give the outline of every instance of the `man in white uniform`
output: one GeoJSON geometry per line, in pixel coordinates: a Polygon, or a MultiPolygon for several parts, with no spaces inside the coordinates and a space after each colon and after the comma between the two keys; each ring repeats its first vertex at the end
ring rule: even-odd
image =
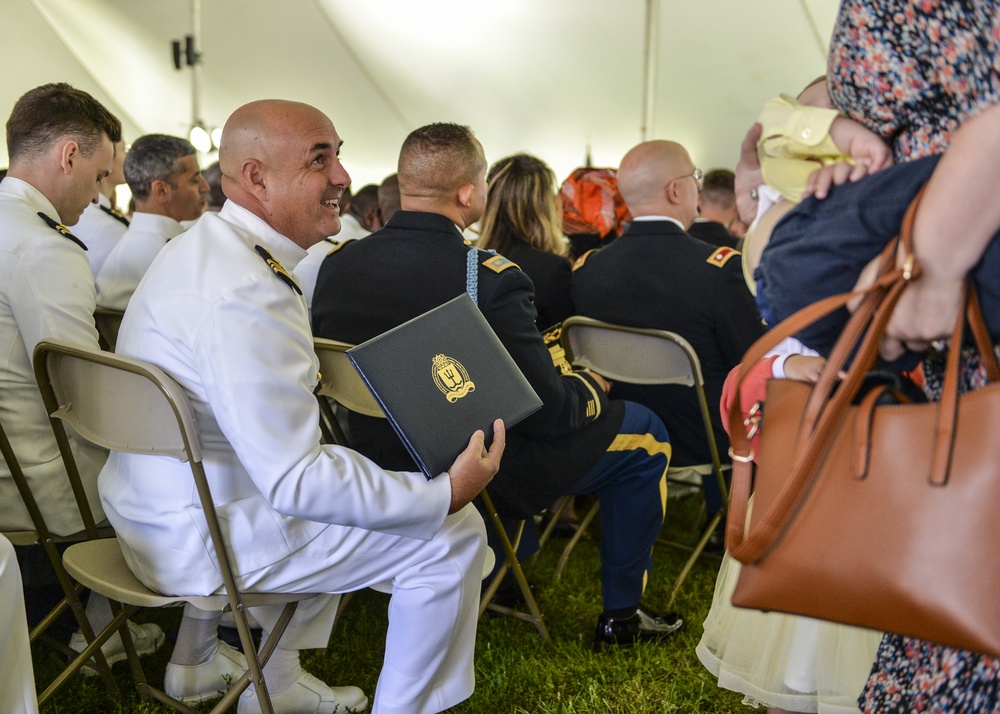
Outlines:
{"type": "MultiPolygon", "coordinates": [[[[114,152],[113,142],[121,140],[121,123],[90,95],[65,84],[47,84],[29,91],[17,101],[6,126],[10,168],[0,187],[0,419],[49,529],[60,536],[80,531],[84,527],[34,377],[31,359],[36,344],[44,338],[57,338],[96,348],[98,344],[94,322],[95,288],[86,248],[65,226],[75,224],[89,202],[97,203],[99,181],[110,174],[114,152]]],[[[34,527],[5,463],[0,461],[0,529],[29,530],[34,527]]],[[[74,440],[71,444],[96,520],[104,516],[97,495],[97,477],[107,453],[74,440]]],[[[131,626],[139,653],[153,652],[164,640],[163,632],[155,625],[131,626]]],[[[92,595],[88,600],[87,615],[97,630],[111,619],[106,599],[92,595]]],[[[124,654],[118,635],[102,648],[110,661],[118,661],[124,654]]],[[[81,650],[86,641],[78,633],[70,645],[81,650]]]]}
{"type": "Polygon", "coordinates": [[[202,175],[197,159],[195,147],[186,140],[166,135],[154,134],[140,137],[132,146],[125,160],[124,173],[136,205],[129,229],[111,252],[97,277],[97,302],[101,307],[124,310],[133,292],[150,264],[166,243],[184,230],[181,221],[194,221],[206,210],[209,187],[202,175]]]}
{"type": "MultiPolygon", "coordinates": [[[[220,155],[227,202],[219,214],[209,214],[160,252],[129,304],[119,337],[118,352],[157,364],[180,382],[192,401],[201,434],[205,463],[223,530],[233,544],[234,565],[244,586],[265,591],[341,593],[388,581],[393,590],[384,664],[374,699],[374,712],[439,712],[469,697],[474,687],[473,656],[480,582],[486,549],[483,520],[469,502],[495,475],[504,445],[504,426],[498,421],[495,441],[487,453],[479,431],[449,471],[430,481],[418,473],[386,472],[350,449],[320,445],[318,405],[313,395],[318,369],[306,307],[297,283],[290,273],[309,247],[340,230],[338,199],[350,179],[337,158],[341,141],[329,118],[309,105],[276,100],[251,103],[237,110],[225,124],[220,155]]],[[[222,585],[186,467],[169,458],[113,454],[100,477],[101,496],[132,568],[151,588],[168,593],[212,593],[222,585]]],[[[323,595],[303,602],[264,672],[278,712],[331,712],[336,707],[363,707],[367,701],[355,687],[331,688],[299,669],[298,649],[327,647],[338,597],[323,595]]],[[[277,610],[258,608],[253,613],[266,632],[272,630],[277,610]]],[[[240,700],[240,713],[260,711],[252,688],[240,700]]]]}
{"type": "Polygon", "coordinates": [[[129,221],[114,205],[115,189],[125,182],[124,163],[126,153],[124,139],[115,143],[115,152],[111,173],[100,182],[98,203],[88,205],[75,226],[73,232],[87,247],[87,256],[96,279],[107,257],[129,227],[129,221]]]}

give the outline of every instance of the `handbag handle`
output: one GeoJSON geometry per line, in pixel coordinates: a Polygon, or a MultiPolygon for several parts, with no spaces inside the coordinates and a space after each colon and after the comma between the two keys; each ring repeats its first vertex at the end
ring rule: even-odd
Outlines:
{"type": "MultiPolygon", "coordinates": [[[[728,413],[730,445],[729,453],[733,463],[729,513],[727,518],[726,541],[727,547],[733,554],[743,541],[746,522],[746,512],[751,490],[753,453],[744,427],[740,385],[755,363],[781,341],[796,334],[806,327],[845,305],[854,298],[861,297],[862,301],[851,317],[834,347],[814,390],[829,394],[841,364],[845,361],[873,312],[884,299],[893,286],[919,275],[919,267],[909,258],[905,266],[896,266],[897,241],[892,241],[883,251],[881,258],[882,271],[873,284],[862,290],[830,296],[797,311],[764,334],[748,349],[742,360],[738,384],[728,413]]],[[[901,239],[905,250],[910,246],[909,234],[919,193],[904,218],[901,239]]],[[[809,423],[802,422],[807,434],[813,432],[818,413],[814,412],[809,423]]],[[[796,485],[790,480],[786,485],[783,494],[796,485]]]]}
{"type": "MultiPolygon", "coordinates": [[[[834,431],[841,423],[866,373],[874,363],[880,341],[896,303],[909,282],[918,274],[910,251],[913,220],[920,195],[909,208],[899,236],[906,259],[901,268],[889,269],[892,253],[888,248],[883,254],[883,272],[874,285],[863,291],[835,296],[800,311],[776,327],[773,339],[770,333],[753,345],[744,358],[741,376],[774,344],[859,295],[865,297],[839,338],[807,402],[793,460],[792,472],[768,513],[763,515],[751,534],[744,537],[747,501],[749,497],[752,454],[742,424],[742,409],[739,387],[729,413],[734,464],[732,502],[726,540],[734,557],[745,563],[759,559],[783,527],[803,495],[820,460],[826,453],[834,431]],[[853,362],[838,390],[829,396],[835,380],[860,337],[861,341],[853,362]]],[[[964,321],[960,314],[953,332],[942,398],[939,404],[930,482],[941,485],[946,483],[954,446],[954,434],[957,417],[959,357],[964,321]]],[[[1000,370],[973,290],[968,289],[966,298],[968,319],[990,381],[1000,380],[1000,370]]]]}

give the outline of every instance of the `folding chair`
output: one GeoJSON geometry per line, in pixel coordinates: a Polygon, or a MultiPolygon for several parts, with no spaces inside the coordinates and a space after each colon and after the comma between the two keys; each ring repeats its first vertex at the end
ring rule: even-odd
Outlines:
{"type": "MultiPolygon", "coordinates": [[[[516,553],[525,524],[523,520],[518,522],[514,539],[510,538],[488,493],[484,490],[480,495],[486,516],[497,533],[504,553],[505,559],[482,597],[479,612],[480,617],[488,609],[534,623],[546,641],[550,639],[537,603],[525,577],[516,553]],[[528,613],[491,602],[508,570],[512,573],[526,601],[528,613]]],[[[347,409],[372,417],[381,418],[386,417],[377,402],[347,356],[345,351],[354,345],[321,338],[315,338],[315,348],[320,361],[320,382],[316,393],[322,400],[328,398],[347,409]]],[[[334,441],[346,446],[346,441],[334,441]]]]}
{"type": "MultiPolygon", "coordinates": [[[[209,612],[231,609],[249,667],[211,711],[220,713],[233,705],[252,680],[255,685],[263,712],[273,713],[262,670],[300,601],[312,594],[255,593],[239,590],[205,473],[199,439],[191,407],[181,387],[158,367],[133,359],[56,340],[42,340],[34,350],[34,370],[59,444],[68,444],[64,422],[85,440],[107,449],[130,453],[166,455],[188,463],[197,489],[226,592],[207,596],[167,596],[146,588],[127,567],[117,538],[96,539],[71,546],[62,557],[66,569],[77,581],[112,600],[114,618],[90,643],[80,656],[89,657],[116,632],[120,632],[137,690],[143,699],[151,697],[187,714],[195,714],[196,710],[147,684],[125,620],[140,607],[159,607],[189,603],[209,612]],[[257,655],[247,621],[246,607],[285,603],[281,618],[257,655]]],[[[79,475],[71,466],[68,475],[79,487],[79,475]]]]}
{"type": "MultiPolygon", "coordinates": [[[[92,642],[95,636],[80,598],[84,586],[73,580],[64,567],[58,545],[99,537],[100,532],[95,523],[84,490],[74,487],[74,493],[83,518],[85,531],[67,536],[55,536],[49,529],[4,429],[0,424],[0,450],[34,527],[34,531],[2,531],[15,546],[30,546],[37,543],[42,546],[63,592],[63,596],[50,612],[29,631],[30,643],[43,639],[70,660],[68,665],[38,696],[39,706],[43,706],[65,682],[91,658],[72,650],[67,643],[47,635],[47,630],[60,618],[67,608],[71,610],[87,642],[92,642]]],[[[120,698],[120,693],[103,652],[98,649],[92,655],[99,674],[113,697],[120,698]]]]}
{"type": "Polygon", "coordinates": [[[99,343],[102,349],[109,352],[115,352],[118,335],[123,317],[125,311],[101,307],[97,307],[94,314],[95,322],[99,335],[99,343]]]}
{"type": "MultiPolygon", "coordinates": [[[[563,345],[574,365],[591,369],[610,380],[636,384],[680,384],[693,387],[696,391],[712,461],[708,467],[717,480],[722,496],[722,506],[705,528],[673,586],[670,602],[672,604],[681,586],[715,530],[723,520],[728,506],[728,493],[704,389],[704,380],[698,356],[690,344],[681,336],[669,331],[622,326],[574,315],[562,323],[563,345]]],[[[692,467],[681,467],[667,472],[686,470],[692,467]]]]}
{"type": "Polygon", "coordinates": [[[314,348],[320,362],[320,377],[316,392],[321,412],[321,426],[325,441],[343,446],[348,446],[348,440],[339,423],[335,411],[335,405],[367,416],[384,419],[384,414],[346,355],[346,350],[354,345],[318,337],[314,341],[314,348]]]}

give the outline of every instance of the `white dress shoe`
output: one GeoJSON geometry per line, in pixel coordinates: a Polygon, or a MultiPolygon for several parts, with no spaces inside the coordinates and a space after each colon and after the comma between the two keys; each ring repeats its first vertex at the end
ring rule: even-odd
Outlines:
{"type": "MultiPolygon", "coordinates": [[[[156,652],[165,640],[165,635],[159,626],[153,623],[137,624],[129,620],[127,623],[138,655],[143,656],[156,652]]],[[[117,631],[101,648],[109,665],[125,660],[126,655],[120,635],[117,631]]],[[[87,645],[85,638],[81,632],[77,632],[72,635],[69,645],[70,648],[77,652],[83,651],[87,645]]],[[[95,676],[97,671],[89,665],[84,665],[79,671],[86,676],[95,676]]]]}
{"type": "MultiPolygon", "coordinates": [[[[368,699],[360,689],[352,686],[342,687],[331,687],[304,670],[293,685],[282,692],[269,694],[275,714],[345,714],[349,712],[362,712],[367,708],[368,699]]],[[[252,686],[244,692],[239,701],[238,714],[260,714],[261,708],[256,694],[252,686]]]]}
{"type": "Polygon", "coordinates": [[[219,642],[219,649],[212,659],[199,665],[183,665],[167,663],[164,680],[164,691],[169,695],[186,703],[198,703],[218,697],[225,693],[232,682],[239,678],[247,669],[246,657],[239,651],[223,642],[219,642]]]}

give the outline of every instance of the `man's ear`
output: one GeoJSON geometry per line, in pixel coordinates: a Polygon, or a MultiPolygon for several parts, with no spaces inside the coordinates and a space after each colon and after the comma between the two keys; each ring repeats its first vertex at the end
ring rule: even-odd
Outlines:
{"type": "Polygon", "coordinates": [[[459,204],[464,207],[469,207],[472,196],[475,190],[475,186],[471,183],[461,185],[457,191],[457,199],[459,204]]]}
{"type": "Polygon", "coordinates": [[[58,146],[58,156],[63,173],[69,173],[75,166],[81,155],[79,144],[73,140],[68,140],[58,146]]]}
{"type": "Polygon", "coordinates": [[[167,203],[170,199],[172,192],[172,187],[168,181],[160,179],[155,179],[150,186],[150,197],[154,199],[161,204],[167,203]]]}
{"type": "Polygon", "coordinates": [[[263,176],[262,165],[258,160],[250,158],[244,161],[240,168],[240,174],[242,181],[244,190],[260,197],[267,190],[266,183],[263,176]]]}
{"type": "Polygon", "coordinates": [[[678,186],[678,182],[676,179],[671,181],[665,186],[664,190],[667,201],[672,204],[678,204],[680,201],[678,186]]]}

